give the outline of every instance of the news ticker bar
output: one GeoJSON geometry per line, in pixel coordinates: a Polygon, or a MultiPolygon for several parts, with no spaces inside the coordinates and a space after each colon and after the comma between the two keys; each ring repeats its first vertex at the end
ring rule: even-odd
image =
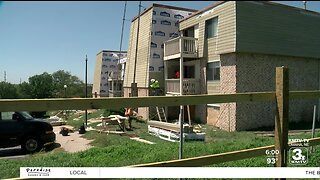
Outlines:
{"type": "Polygon", "coordinates": [[[55,167],[20,167],[20,178],[320,178],[320,167],[285,167],[283,168],[271,167],[198,167],[124,167],[55,167]]]}

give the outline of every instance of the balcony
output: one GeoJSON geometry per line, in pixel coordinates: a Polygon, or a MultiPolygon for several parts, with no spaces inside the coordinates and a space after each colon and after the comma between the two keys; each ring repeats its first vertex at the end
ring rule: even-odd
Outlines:
{"type": "Polygon", "coordinates": [[[198,40],[197,38],[189,37],[179,37],[168,41],[164,43],[164,60],[167,60],[174,59],[182,57],[187,58],[197,58],[198,56],[198,40]]]}
{"type": "MultiPolygon", "coordinates": [[[[200,92],[200,88],[199,80],[195,79],[183,79],[183,93],[184,95],[188,95],[199,94],[200,92]]],[[[166,93],[169,94],[179,94],[180,92],[180,80],[178,79],[166,79],[166,93]]]]}

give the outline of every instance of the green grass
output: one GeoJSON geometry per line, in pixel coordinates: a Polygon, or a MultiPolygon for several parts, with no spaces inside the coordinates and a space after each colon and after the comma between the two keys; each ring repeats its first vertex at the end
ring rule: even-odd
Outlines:
{"type": "MultiPolygon", "coordinates": [[[[169,160],[178,159],[179,149],[179,143],[174,143],[162,140],[157,137],[148,134],[146,123],[133,121],[134,131],[128,131],[129,134],[135,134],[142,138],[157,143],[152,145],[130,140],[128,136],[124,136],[100,133],[91,131],[86,133],[84,136],[89,139],[95,139],[92,143],[95,147],[82,152],[70,153],[58,151],[54,151],[47,153],[38,153],[24,160],[1,160],[0,165],[0,178],[10,178],[19,176],[19,167],[39,166],[60,167],[114,167],[123,166],[169,160]]],[[[184,143],[184,158],[193,157],[246,149],[274,144],[274,137],[264,137],[258,136],[251,132],[225,132],[203,124],[206,134],[206,142],[188,142],[184,143]]],[[[265,156],[212,165],[210,167],[268,167],[265,156]]],[[[320,167],[320,148],[317,146],[316,152],[309,155],[309,162],[306,166],[320,167]]],[[[299,135],[289,136],[289,138],[310,138],[310,133],[304,133],[299,135]]],[[[89,118],[98,116],[103,112],[102,110],[88,116],[89,118]]],[[[111,126],[110,129],[118,129],[118,126],[111,126]]],[[[73,124],[73,121],[68,120],[68,124],[73,124]]],[[[315,136],[320,137],[319,131],[315,136]]],[[[79,121],[83,123],[83,116],[79,121]]],[[[95,122],[92,126],[97,126],[95,122]]]]}

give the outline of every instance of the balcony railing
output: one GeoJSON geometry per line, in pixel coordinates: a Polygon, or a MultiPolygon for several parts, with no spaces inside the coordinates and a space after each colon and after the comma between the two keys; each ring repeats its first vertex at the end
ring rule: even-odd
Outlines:
{"type": "Polygon", "coordinates": [[[163,44],[165,44],[164,49],[164,60],[167,60],[182,57],[198,58],[198,40],[197,38],[187,37],[179,37],[168,41],[163,44]]]}
{"type": "MultiPolygon", "coordinates": [[[[200,85],[198,80],[196,79],[183,79],[183,93],[184,95],[199,94],[200,92],[200,88],[199,90],[200,85]]],[[[166,79],[166,88],[167,94],[179,94],[180,92],[180,80],[178,79],[166,79]]]]}

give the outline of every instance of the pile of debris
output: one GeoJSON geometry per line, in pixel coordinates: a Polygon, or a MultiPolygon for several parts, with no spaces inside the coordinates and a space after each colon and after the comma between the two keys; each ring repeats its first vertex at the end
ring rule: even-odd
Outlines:
{"type": "Polygon", "coordinates": [[[52,126],[57,126],[66,125],[66,122],[61,118],[57,116],[51,116],[51,117],[47,119],[52,126]]]}
{"type": "MultiPolygon", "coordinates": [[[[168,141],[175,142],[180,141],[180,127],[179,123],[169,123],[157,121],[148,121],[148,132],[151,134],[168,141]]],[[[201,126],[190,126],[189,124],[185,123],[183,126],[183,137],[184,141],[204,141],[206,133],[202,132],[201,130],[201,126]]]]}

